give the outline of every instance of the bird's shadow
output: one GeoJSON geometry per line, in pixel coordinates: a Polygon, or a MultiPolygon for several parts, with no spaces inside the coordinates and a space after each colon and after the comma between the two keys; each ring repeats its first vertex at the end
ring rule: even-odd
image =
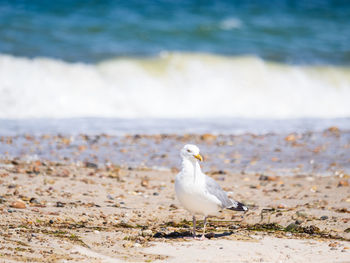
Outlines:
{"type": "MultiPolygon", "coordinates": [[[[152,237],[157,238],[176,239],[189,238],[194,237],[190,231],[183,231],[181,232],[175,231],[167,234],[163,232],[158,232],[152,237]]],[[[208,233],[204,236],[209,239],[214,238],[218,238],[232,235],[235,232],[230,231],[229,232],[217,233],[208,233]]],[[[200,237],[200,235],[197,235],[197,237],[200,237]]]]}

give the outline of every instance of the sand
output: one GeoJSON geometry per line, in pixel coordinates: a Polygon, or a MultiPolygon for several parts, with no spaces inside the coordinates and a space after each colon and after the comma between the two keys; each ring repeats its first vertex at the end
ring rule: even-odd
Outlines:
{"type": "MultiPolygon", "coordinates": [[[[244,262],[248,263],[253,262],[322,262],[326,263],[333,262],[349,262],[349,253],[340,253],[336,250],[330,250],[328,242],[307,240],[285,239],[270,237],[254,236],[251,241],[212,240],[200,242],[185,242],[174,244],[156,242],[155,246],[143,250],[148,253],[160,254],[170,256],[166,262],[244,262]]],[[[340,242],[341,246],[347,245],[346,242],[340,242]]],[[[159,260],[155,262],[160,262],[163,260],[159,260]]]]}
{"type": "Polygon", "coordinates": [[[211,171],[210,175],[218,181],[226,191],[233,192],[232,196],[250,205],[250,211],[244,215],[238,212],[224,211],[219,217],[211,218],[208,228],[208,240],[202,241],[189,240],[191,223],[191,217],[179,204],[175,198],[173,182],[177,171],[173,169],[129,168],[125,169],[115,165],[101,165],[93,163],[67,163],[43,161],[25,161],[7,159],[0,162],[0,209],[1,213],[0,262],[196,262],[302,262],[350,262],[350,198],[349,175],[342,173],[331,176],[302,175],[296,176],[268,176],[257,173],[248,174],[223,171],[211,171]]]}

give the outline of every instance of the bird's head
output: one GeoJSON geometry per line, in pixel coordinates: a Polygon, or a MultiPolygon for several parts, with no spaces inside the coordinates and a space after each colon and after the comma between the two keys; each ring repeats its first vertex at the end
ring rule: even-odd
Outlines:
{"type": "Polygon", "coordinates": [[[180,154],[182,158],[184,158],[194,162],[198,160],[201,161],[203,161],[203,157],[200,155],[200,151],[198,147],[196,145],[188,144],[182,148],[182,149],[180,154]]]}

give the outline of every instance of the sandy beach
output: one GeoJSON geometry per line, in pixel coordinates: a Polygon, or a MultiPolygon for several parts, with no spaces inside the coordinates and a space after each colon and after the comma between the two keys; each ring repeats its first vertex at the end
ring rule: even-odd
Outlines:
{"type": "Polygon", "coordinates": [[[242,0],[198,1],[176,0],[116,1],[12,1],[0,1],[0,263],[33,262],[37,263],[202,262],[214,263],[234,262],[298,263],[305,262],[328,263],[350,263],[350,1],[246,1],[242,0]],[[183,206],[192,211],[220,215],[206,219],[197,216],[197,228],[193,231],[192,215],[183,206]],[[215,180],[235,202],[230,200],[217,184],[203,175],[201,171],[215,180]],[[224,207],[243,211],[217,211],[224,207]],[[206,225],[205,238],[199,241],[206,225]]]}
{"type": "MultiPolygon", "coordinates": [[[[237,172],[210,166],[211,154],[202,165],[208,174],[216,180],[232,197],[249,205],[250,209],[246,214],[224,210],[219,217],[210,218],[205,241],[190,240],[191,217],[176,200],[174,190],[174,178],[178,171],[176,166],[121,166],[117,164],[81,161],[24,160],[18,157],[1,159],[0,168],[0,209],[1,213],[0,262],[221,262],[350,262],[350,198],[349,175],[340,169],[330,177],[311,173],[302,173],[279,176],[278,173],[237,172]]],[[[217,150],[218,144],[208,136],[201,142],[217,150]]],[[[281,138],[287,145],[291,141],[298,142],[298,138],[281,138]]],[[[10,142],[2,137],[2,146],[10,142]]],[[[202,220],[197,228],[200,234],[202,220]]],[[[70,148],[67,141],[64,147],[70,148]]],[[[328,137],[324,137],[325,146],[328,137]]],[[[315,150],[312,155],[319,154],[315,150]]],[[[17,138],[12,138],[12,144],[17,138]]],[[[260,137],[254,140],[262,141],[260,137]]],[[[35,145],[33,138],[31,145],[35,145]]]]}

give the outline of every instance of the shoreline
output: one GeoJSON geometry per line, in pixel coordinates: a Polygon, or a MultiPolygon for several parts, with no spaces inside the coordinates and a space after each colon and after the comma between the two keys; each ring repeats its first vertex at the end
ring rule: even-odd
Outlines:
{"type": "Polygon", "coordinates": [[[0,136],[0,159],[5,160],[31,161],[36,160],[44,162],[49,161],[80,165],[89,162],[99,166],[106,166],[114,164],[124,168],[133,168],[142,167],[154,169],[176,170],[179,164],[178,150],[185,144],[190,143],[198,145],[205,160],[202,166],[205,172],[212,173],[217,171],[249,174],[256,173],[278,176],[299,175],[337,175],[350,173],[350,131],[344,131],[336,127],[331,127],[321,132],[287,133],[276,134],[272,133],[260,135],[249,133],[238,135],[219,135],[211,133],[187,134],[129,134],[121,136],[117,136],[106,134],[90,135],[84,134],[74,135],[46,134],[38,136],[30,134],[11,136],[0,136]]]}
{"type": "MultiPolygon", "coordinates": [[[[233,197],[251,206],[249,212],[244,215],[237,212],[225,211],[218,217],[209,219],[208,230],[210,240],[203,242],[189,242],[183,237],[189,234],[191,217],[179,204],[175,198],[173,181],[177,171],[160,171],[142,167],[138,169],[123,169],[115,165],[104,167],[93,166],[88,163],[82,165],[35,161],[31,162],[23,162],[16,160],[0,161],[0,197],[1,223],[0,258],[6,262],[17,262],[29,259],[39,262],[61,262],[65,260],[72,262],[106,262],[117,257],[120,261],[141,262],[150,262],[174,259],[173,250],[169,250],[169,246],[177,248],[184,253],[184,258],[192,256],[191,249],[183,250],[183,246],[193,247],[195,251],[209,243],[210,255],[217,253],[213,249],[219,242],[223,247],[232,246],[244,246],[254,251],[257,240],[267,252],[270,245],[287,242],[291,248],[287,262],[294,262],[295,253],[309,253],[308,258],[313,256],[311,247],[322,248],[324,259],[333,260],[335,254],[343,263],[350,253],[350,231],[349,227],[350,199],[349,174],[328,177],[306,176],[264,176],[260,174],[214,173],[210,175],[228,192],[234,192],[233,197]],[[302,240],[311,241],[300,246],[302,240]],[[244,245],[236,242],[243,239],[244,245]],[[88,250],[76,249],[83,246],[88,250]],[[286,240],[279,242],[276,238],[286,240]]],[[[251,255],[250,260],[244,253],[237,257],[238,263],[256,259],[256,255],[251,255]]],[[[270,255],[263,254],[259,257],[266,261],[275,259],[270,255]]],[[[276,251],[283,254],[284,246],[277,246],[276,251]]],[[[207,262],[202,258],[199,262],[207,262]]]]}

